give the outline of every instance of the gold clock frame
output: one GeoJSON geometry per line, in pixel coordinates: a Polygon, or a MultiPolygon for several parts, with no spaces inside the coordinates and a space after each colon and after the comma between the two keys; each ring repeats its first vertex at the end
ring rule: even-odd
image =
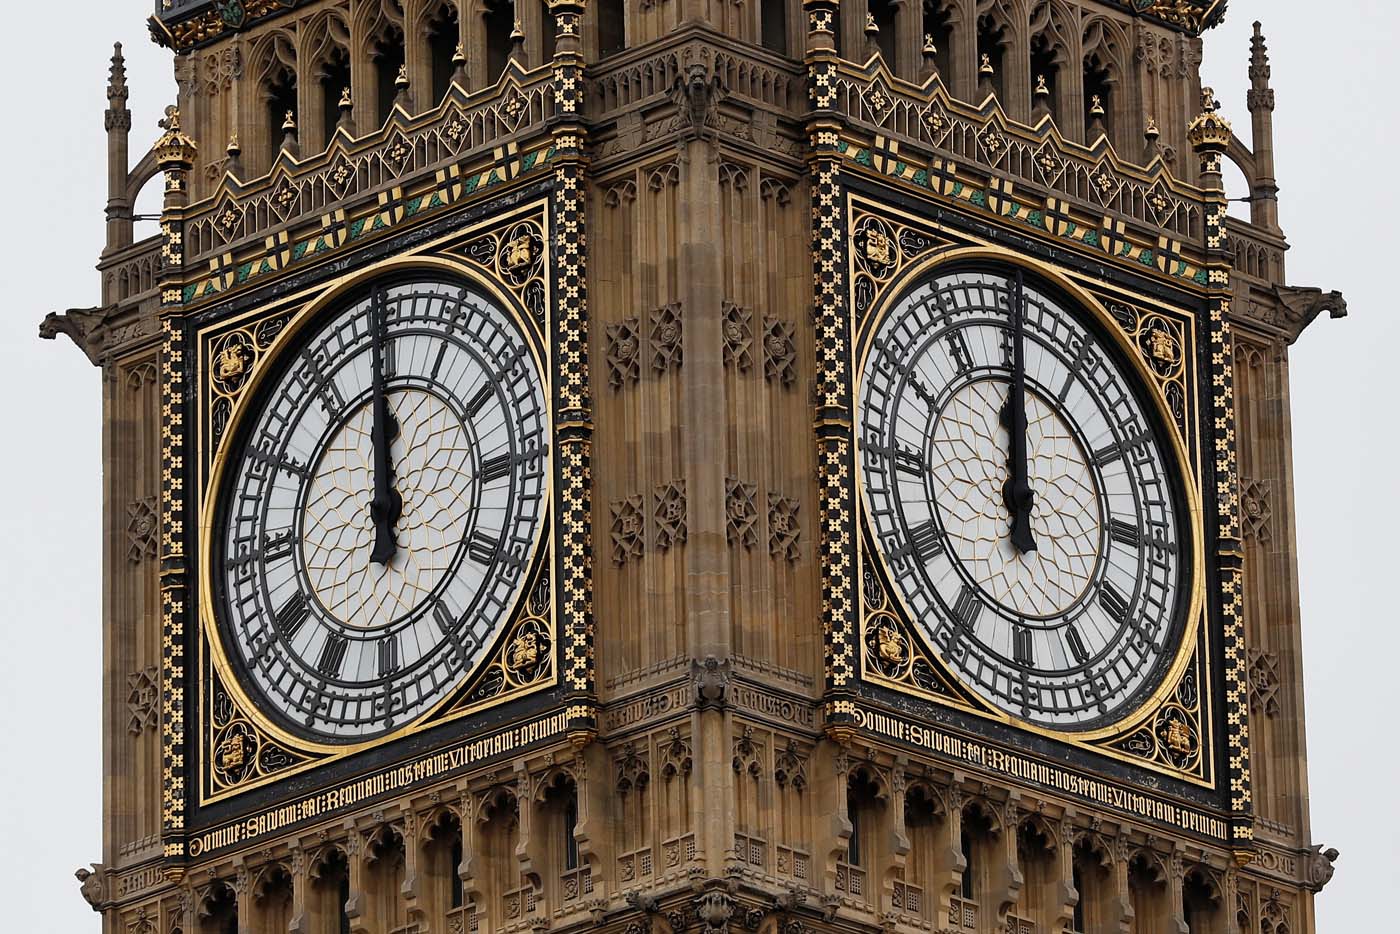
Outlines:
{"type": "MultiPolygon", "coordinates": [[[[559,530],[556,499],[557,417],[554,399],[556,379],[550,333],[554,311],[552,276],[546,256],[544,321],[533,322],[510,290],[490,269],[450,254],[454,247],[527,220],[537,224],[545,245],[552,243],[552,213],[547,197],[475,224],[455,230],[404,255],[383,259],[280,300],[283,307],[304,301],[259,359],[239,392],[225,430],[206,463],[209,373],[201,371],[197,469],[199,501],[197,572],[198,614],[195,685],[202,733],[197,802],[201,806],[223,801],[267,784],[378,747],[519,698],[557,687],[561,683],[560,640],[554,612],[560,585],[552,566],[559,530]],[[267,716],[239,681],[220,638],[212,600],[212,542],[221,486],[230,455],[230,441],[250,411],[271,367],[267,364],[295,348],[302,332],[328,308],[371,281],[393,274],[414,271],[433,273],[470,283],[504,310],[527,338],[526,344],[544,384],[546,430],[552,452],[544,487],[547,508],[531,549],[525,584],[490,647],[448,695],[394,732],[356,743],[334,744],[315,742],[289,732],[267,716]],[[269,740],[301,760],[269,775],[253,778],[211,793],[214,749],[213,717],[206,703],[213,697],[214,678],[229,696],[239,715],[269,740]],[[503,648],[502,641],[517,625],[541,580],[548,582],[548,609],[544,615],[550,628],[548,676],[476,703],[464,703],[464,694],[503,648]]],[[[269,316],[263,307],[214,323],[194,333],[192,343],[201,349],[232,327],[255,323],[269,316]]]]}
{"type": "MultiPolygon", "coordinates": [[[[1060,290],[1100,327],[1129,363],[1132,374],[1146,390],[1159,422],[1167,428],[1169,460],[1182,477],[1190,542],[1188,605],[1172,662],[1163,673],[1156,687],[1113,724],[1088,731],[1056,730],[1015,717],[965,687],[930,645],[921,646],[939,667],[939,676],[959,688],[959,697],[919,689],[871,670],[864,650],[870,617],[863,586],[858,589],[857,635],[862,679],[1058,741],[1207,787],[1214,787],[1214,761],[1204,753],[1212,723],[1209,644],[1199,639],[1206,622],[1206,555],[1199,472],[1157,380],[1121,327],[1098,298],[1062,268],[992,244],[956,246],[943,239],[929,253],[902,266],[884,282],[861,320],[851,319],[853,355],[851,391],[853,413],[858,402],[871,341],[865,339],[915,283],[954,263],[982,260],[1023,269],[1060,290]],[[1198,687],[1201,711],[1200,764],[1209,766],[1198,773],[1168,766],[1112,747],[1107,742],[1128,737],[1145,726],[1174,696],[1203,643],[1206,650],[1201,663],[1206,672],[1198,687]]],[[[853,432],[856,567],[863,567],[868,558],[876,563],[887,580],[892,580],[885,556],[878,547],[866,547],[868,524],[861,464],[859,432],[853,432]]],[[[897,587],[886,587],[912,636],[917,631],[915,618],[897,587]]],[[[933,225],[908,217],[926,236],[937,237],[933,225]]],[[[1190,392],[1187,425],[1193,424],[1195,393],[1190,392]]],[[[848,204],[848,230],[854,228],[854,204],[848,204]]],[[[1194,334],[1185,352],[1194,353],[1194,334]]]]}

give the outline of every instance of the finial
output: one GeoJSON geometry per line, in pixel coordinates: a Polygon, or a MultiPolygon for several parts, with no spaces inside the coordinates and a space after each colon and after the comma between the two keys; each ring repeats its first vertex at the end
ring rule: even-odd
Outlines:
{"type": "Polygon", "coordinates": [[[1207,87],[1202,89],[1201,100],[1201,112],[1190,124],[1187,131],[1188,140],[1201,160],[1202,173],[1208,175],[1219,175],[1221,158],[1233,139],[1231,124],[1217,113],[1218,107],[1213,90],[1207,87]]]}
{"type": "Polygon", "coordinates": [[[1038,122],[1050,114],[1050,102],[1051,92],[1044,75],[1040,74],[1036,78],[1036,83],[1033,89],[1033,119],[1038,122]]]}
{"type": "Polygon", "coordinates": [[[521,22],[518,18],[515,22],[510,38],[511,42],[510,58],[518,63],[521,67],[525,67],[525,36],[521,22]]]}
{"type": "Polygon", "coordinates": [[[867,35],[877,35],[880,30],[873,13],[867,12],[864,30],[867,35]]]}
{"type": "Polygon", "coordinates": [[[192,139],[182,131],[179,109],[173,105],[166,108],[166,117],[157,124],[165,131],[154,147],[158,164],[165,169],[192,167],[198,153],[198,148],[192,139]]]}
{"type": "Polygon", "coordinates": [[[1274,92],[1270,85],[1271,70],[1267,48],[1260,23],[1256,21],[1254,25],[1249,73],[1252,85],[1247,93],[1247,107],[1252,114],[1262,111],[1272,111],[1275,103],[1274,92]]]}
{"type": "Polygon", "coordinates": [[[989,53],[982,53],[980,59],[979,74],[985,76],[989,77],[995,74],[995,70],[991,62],[989,53]]]}
{"type": "Polygon", "coordinates": [[[237,132],[231,134],[226,147],[226,171],[237,177],[241,175],[241,146],[237,132]]]}
{"type": "Polygon", "coordinates": [[[411,84],[407,64],[402,64],[399,69],[395,79],[396,94],[394,100],[394,105],[401,108],[406,112],[412,113],[412,97],[410,92],[411,84]]]}
{"type": "Polygon", "coordinates": [[[1105,111],[1100,94],[1095,94],[1091,98],[1091,104],[1089,112],[1092,117],[1101,117],[1105,116],[1105,111]]]}
{"type": "Polygon", "coordinates": [[[454,68],[452,81],[464,88],[467,86],[467,76],[466,69],[467,59],[463,46],[460,42],[456,45],[452,59],[452,63],[454,68]]]}
{"type": "Polygon", "coordinates": [[[924,55],[929,56],[936,55],[938,50],[934,38],[933,34],[924,34],[922,51],[924,55]]]}
{"type": "Polygon", "coordinates": [[[353,136],[353,118],[354,102],[351,88],[347,85],[343,88],[338,102],[339,116],[337,120],[337,129],[344,129],[353,136]]]}
{"type": "Polygon", "coordinates": [[[1262,23],[1256,20],[1253,24],[1253,35],[1251,41],[1251,60],[1249,72],[1249,76],[1256,86],[1266,86],[1271,75],[1268,52],[1265,38],[1262,33],[1262,23]]]}
{"type": "Polygon", "coordinates": [[[1144,164],[1149,164],[1161,154],[1161,149],[1159,144],[1160,132],[1154,117],[1148,115],[1146,119],[1146,123],[1143,132],[1146,143],[1144,155],[1144,164]]]}
{"type": "Polygon", "coordinates": [[[114,44],[114,52],[111,58],[110,74],[108,88],[108,98],[113,104],[115,109],[118,102],[125,102],[129,93],[126,82],[127,75],[122,43],[118,42],[114,44]]]}
{"type": "Polygon", "coordinates": [[[284,136],[281,145],[282,149],[295,157],[298,153],[298,140],[296,116],[293,110],[287,110],[282,127],[284,136]]]}

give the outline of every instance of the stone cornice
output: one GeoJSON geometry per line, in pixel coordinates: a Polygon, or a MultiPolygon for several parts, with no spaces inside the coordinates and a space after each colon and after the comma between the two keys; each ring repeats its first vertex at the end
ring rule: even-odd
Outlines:
{"type": "MultiPolygon", "coordinates": [[[[153,41],[167,48],[184,51],[215,42],[300,6],[306,0],[158,0],[158,11],[148,22],[153,41]]],[[[1114,4],[1134,13],[1194,34],[1217,25],[1224,17],[1228,0],[1109,0],[1114,4]]]]}

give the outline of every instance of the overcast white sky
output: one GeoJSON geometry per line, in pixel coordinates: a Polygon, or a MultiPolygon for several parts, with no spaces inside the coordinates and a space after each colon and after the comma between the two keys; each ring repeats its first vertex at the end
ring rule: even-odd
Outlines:
{"type": "MultiPolygon", "coordinates": [[[[1353,316],[1315,324],[1291,354],[1314,839],[1342,850],[1336,878],[1319,900],[1321,932],[1375,929],[1375,896],[1393,890],[1400,849],[1392,792],[1400,777],[1394,737],[1400,675],[1400,613],[1394,603],[1400,521],[1400,419],[1395,412],[1400,322],[1382,291],[1396,278],[1394,167],[1400,136],[1393,118],[1400,5],[1363,0],[1232,0],[1229,18],[1207,38],[1206,75],[1236,127],[1248,128],[1244,99],[1251,21],[1264,18],[1273,58],[1281,215],[1293,247],[1288,262],[1290,283],[1344,290],[1353,316]]],[[[9,930],[31,932],[99,931],[98,921],[79,897],[73,870],[100,857],[100,376],[68,342],[40,343],[35,330],[44,313],[98,301],[94,261],[102,244],[105,191],[104,87],[112,41],[127,44],[135,125],[133,151],[158,135],[155,122],[174,95],[168,56],[146,40],[147,0],[89,0],[83,4],[5,3],[9,40],[0,67],[9,138],[0,148],[0,176],[10,187],[11,218],[2,231],[7,299],[0,316],[0,615],[0,899],[9,930]]]]}

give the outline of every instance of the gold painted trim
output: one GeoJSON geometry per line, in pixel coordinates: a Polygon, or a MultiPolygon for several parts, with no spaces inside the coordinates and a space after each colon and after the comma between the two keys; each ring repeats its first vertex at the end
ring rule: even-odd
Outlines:
{"type": "MultiPolygon", "coordinates": [[[[878,324],[914,282],[942,266],[968,260],[989,259],[1025,269],[1062,290],[1092,315],[1130,361],[1130,366],[1148,390],[1160,422],[1170,427],[1175,422],[1158,387],[1120,328],[1095,297],[1055,267],[1034,261],[1004,248],[990,245],[952,249],[910,264],[893,277],[869,311],[859,331],[873,334],[878,324]]],[[[1199,487],[1187,482],[1187,510],[1191,535],[1191,578],[1187,589],[1190,602],[1176,658],[1152,693],[1113,725],[1083,732],[1056,730],[1031,723],[1000,710],[975,692],[970,692],[983,716],[1059,741],[1082,745],[1123,734],[1141,726],[1174,692],[1190,660],[1203,614],[1205,594],[1204,540],[1199,487]]],[[[858,407],[870,342],[864,341],[853,376],[853,406],[858,407]]],[[[1178,431],[1168,431],[1177,465],[1192,478],[1191,461],[1178,431]]],[[[860,454],[859,432],[854,436],[858,510],[863,517],[866,506],[860,454]]],[[[898,588],[891,588],[908,620],[917,620],[898,588]]],[[[872,549],[881,567],[890,575],[884,555],[878,547],[872,549]]],[[[865,639],[865,621],[862,613],[860,639],[865,639]]],[[[1146,765],[1146,761],[1130,756],[1127,761],[1146,765]]],[[[858,558],[864,546],[857,535],[858,558]]],[[[961,686],[962,680],[949,668],[949,673],[961,686]]],[[[947,667],[939,652],[931,654],[947,667]]],[[[1095,752],[1113,753],[1100,747],[1093,747],[1095,752]]],[[[1200,690],[1209,692],[1209,684],[1202,684],[1200,690]]]]}
{"type": "MultiPolygon", "coordinates": [[[[417,270],[442,273],[466,281],[488,293],[516,322],[525,333],[535,335],[545,344],[551,316],[547,305],[544,335],[536,325],[520,312],[499,285],[465,264],[438,257],[415,255],[392,258],[345,275],[324,286],[319,296],[297,312],[264,357],[265,364],[253,374],[232,412],[223,439],[211,463],[210,475],[200,504],[198,574],[201,655],[207,642],[215,672],[247,718],[277,741],[295,750],[338,758],[383,745],[431,726],[428,722],[458,697],[456,689],[399,730],[362,742],[350,744],[323,744],[290,733],[268,718],[259,705],[248,696],[224,650],[213,608],[211,578],[212,541],[221,485],[230,450],[230,443],[248,414],[273,361],[294,346],[295,340],[324,310],[373,280],[398,272],[417,270]]],[[[535,565],[546,532],[553,538],[555,444],[551,444],[550,471],[546,478],[547,510],[531,549],[530,565],[535,565]]],[[[544,385],[548,437],[554,439],[555,429],[552,402],[553,379],[548,365],[541,365],[540,349],[527,341],[544,385]]],[[[489,653],[483,653],[472,670],[462,677],[457,688],[465,687],[488,660],[489,653]]],[[[512,617],[530,590],[524,587],[507,617],[512,617]]],[[[550,576],[551,615],[556,598],[554,574],[550,576]]],[[[201,669],[199,688],[201,699],[207,686],[201,669]]],[[[559,675],[557,663],[550,684],[557,684],[559,675]]],[[[551,652],[559,652],[557,633],[551,652]]]]}

